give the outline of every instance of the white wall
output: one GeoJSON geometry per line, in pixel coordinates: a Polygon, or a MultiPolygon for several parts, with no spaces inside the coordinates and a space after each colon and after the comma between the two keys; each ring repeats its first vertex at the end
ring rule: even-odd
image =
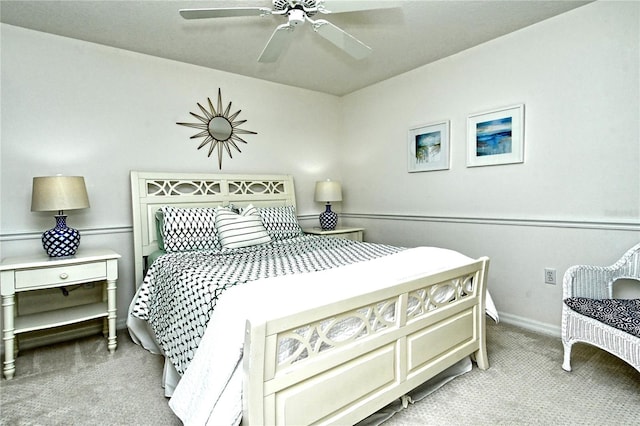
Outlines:
{"type": "Polygon", "coordinates": [[[543,283],[543,268],[557,268],[559,281],[568,266],[577,263],[609,264],[640,239],[640,58],[640,4],[633,2],[596,2],[344,97],[345,133],[340,166],[349,195],[345,196],[344,209],[350,213],[349,221],[368,225],[367,237],[371,240],[410,245],[438,245],[457,249],[472,256],[489,255],[492,259],[489,285],[498,306],[508,319],[539,322],[540,328],[556,333],[560,323],[561,285],[550,286],[543,283]],[[521,164],[466,168],[466,123],[467,115],[521,103],[525,103],[525,162],[521,164]],[[451,121],[451,170],[419,173],[407,173],[407,128],[442,120],[451,121]]]}
{"type": "Polygon", "coordinates": [[[195,130],[175,125],[176,121],[193,121],[188,112],[198,112],[196,104],[217,95],[217,88],[247,122],[243,127],[257,132],[232,160],[224,159],[223,172],[284,173],[294,174],[300,214],[317,214],[322,208],[313,202],[313,181],[329,176],[344,182],[343,222],[367,226],[366,239],[407,246],[432,245],[454,248],[472,256],[491,256],[490,289],[504,317],[555,332],[560,322],[561,286],[544,285],[542,275],[543,267],[556,267],[559,277],[573,263],[610,263],[640,238],[639,57],[639,4],[630,2],[597,2],[341,98],[0,24],[2,72],[0,258],[40,251],[39,233],[53,225],[51,214],[30,212],[31,177],[58,173],[85,175],[92,208],[70,213],[68,223],[83,232],[83,247],[109,246],[122,254],[117,311],[121,322],[134,290],[129,170],[217,171],[217,160],[196,149],[195,130]],[[469,114],[523,102],[526,108],[525,164],[465,168],[465,120],[469,114]],[[406,170],[407,128],[444,119],[451,120],[451,170],[409,174],[406,170]]]}
{"type": "Polygon", "coordinates": [[[330,177],[340,179],[335,158],[341,119],[338,97],[249,78],[2,24],[1,29],[2,88],[1,193],[1,258],[41,251],[40,233],[56,224],[51,213],[30,213],[31,181],[34,176],[61,174],[85,176],[91,208],[69,212],[68,225],[82,230],[82,247],[110,247],[122,254],[118,295],[118,316],[121,326],[134,291],[129,170],[218,172],[217,156],[207,157],[206,148],[196,150],[202,139],[189,139],[199,130],[176,125],[176,122],[197,122],[188,112],[201,113],[195,103],[205,103],[209,96],[215,104],[220,87],[225,108],[231,100],[232,112],[242,109],[238,119],[248,120],[240,127],[259,133],[245,137],[248,143],[231,160],[225,155],[222,172],[293,174],[296,183],[298,210],[301,214],[320,213],[322,206],[313,202],[314,181],[330,177]]]}

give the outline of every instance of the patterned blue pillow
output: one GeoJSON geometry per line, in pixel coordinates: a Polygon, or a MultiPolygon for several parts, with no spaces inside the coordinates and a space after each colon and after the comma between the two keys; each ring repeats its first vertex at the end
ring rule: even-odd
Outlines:
{"type": "Polygon", "coordinates": [[[215,225],[215,209],[211,208],[179,208],[168,206],[162,206],[163,223],[162,226],[163,231],[164,247],[166,252],[174,252],[200,250],[220,250],[221,246],[218,240],[217,231],[215,225]]]}
{"type": "Polygon", "coordinates": [[[299,236],[303,234],[303,232],[297,220],[295,209],[293,206],[280,206],[276,207],[266,207],[258,208],[263,223],[272,240],[282,240],[299,236]]]}

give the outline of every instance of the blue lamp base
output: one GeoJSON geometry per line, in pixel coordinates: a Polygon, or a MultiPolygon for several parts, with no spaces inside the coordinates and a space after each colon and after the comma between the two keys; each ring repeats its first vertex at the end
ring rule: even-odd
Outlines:
{"type": "Polygon", "coordinates": [[[319,219],[320,225],[322,230],[334,230],[337,224],[338,218],[337,214],[331,210],[331,205],[327,203],[325,212],[320,214],[319,219]]]}
{"type": "Polygon", "coordinates": [[[44,232],[42,236],[42,241],[44,249],[50,257],[61,257],[74,255],[78,249],[80,241],[80,234],[78,230],[66,226],[66,215],[56,215],[56,225],[55,227],[44,232]]]}

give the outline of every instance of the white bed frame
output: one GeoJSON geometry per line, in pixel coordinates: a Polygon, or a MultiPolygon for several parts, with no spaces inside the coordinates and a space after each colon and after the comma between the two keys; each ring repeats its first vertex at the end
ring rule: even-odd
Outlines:
{"type": "Polygon", "coordinates": [[[257,206],[296,206],[292,175],[247,175],[187,173],[145,172],[131,171],[131,182],[135,265],[134,263],[136,288],[141,285],[147,266],[147,257],[158,249],[155,214],[163,206],[168,205],[178,207],[213,207],[234,205],[240,207],[250,204],[257,206]]]}
{"type": "MultiPolygon", "coordinates": [[[[456,268],[418,277],[377,291],[283,317],[261,319],[249,318],[247,322],[244,357],[243,402],[243,425],[355,424],[464,358],[471,355],[480,369],[488,369],[485,336],[485,309],[486,279],[490,259],[483,257],[456,268]],[[346,341],[336,342],[324,335],[327,323],[339,323],[347,318],[355,318],[363,324],[361,333],[346,341]],[[306,356],[278,361],[278,348],[280,340],[293,338],[302,341],[308,349],[306,356]],[[321,351],[304,341],[296,331],[304,327],[315,329],[323,343],[321,351]],[[433,300],[431,291],[447,285],[455,289],[454,299],[441,304],[433,300]],[[418,308],[409,309],[409,299],[417,303],[418,308]],[[391,318],[381,315],[393,311],[391,318]]],[[[163,204],[181,207],[229,205],[296,205],[292,176],[282,175],[244,175],[131,172],[133,210],[136,284],[141,284],[147,256],[158,248],[155,233],[155,213],[163,204]]]]}

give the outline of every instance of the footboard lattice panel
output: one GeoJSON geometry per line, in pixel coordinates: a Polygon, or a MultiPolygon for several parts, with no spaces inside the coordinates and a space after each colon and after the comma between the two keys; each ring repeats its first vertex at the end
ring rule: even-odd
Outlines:
{"type": "Polygon", "coordinates": [[[299,328],[278,334],[278,369],[282,369],[302,360],[314,357],[324,351],[346,345],[356,340],[365,338],[390,327],[397,326],[397,312],[396,308],[397,298],[393,298],[315,322],[299,328]]]}
{"type": "Polygon", "coordinates": [[[427,313],[468,297],[472,296],[474,292],[473,278],[475,274],[470,274],[466,276],[460,277],[410,292],[407,307],[407,319],[410,320],[418,318],[427,313]]]}

